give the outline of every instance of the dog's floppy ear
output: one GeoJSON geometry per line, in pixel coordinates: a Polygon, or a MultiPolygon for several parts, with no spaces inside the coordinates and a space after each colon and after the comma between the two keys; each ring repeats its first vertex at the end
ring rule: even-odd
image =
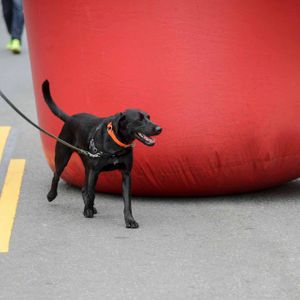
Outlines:
{"type": "Polygon", "coordinates": [[[119,127],[121,127],[125,125],[127,120],[126,119],[126,114],[122,112],[118,113],[115,117],[115,118],[113,122],[114,127],[118,132],[119,127]]]}
{"type": "Polygon", "coordinates": [[[118,120],[117,119],[118,123],[122,122],[127,121],[126,114],[124,112],[120,112],[122,113],[119,113],[118,120]]]}
{"type": "Polygon", "coordinates": [[[119,121],[127,119],[126,118],[126,114],[122,112],[120,113],[119,114],[119,121]]]}

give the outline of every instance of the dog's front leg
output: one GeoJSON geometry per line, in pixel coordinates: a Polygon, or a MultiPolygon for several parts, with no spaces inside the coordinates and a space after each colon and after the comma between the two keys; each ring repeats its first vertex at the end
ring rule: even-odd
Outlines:
{"type": "Polygon", "coordinates": [[[83,213],[85,217],[89,218],[93,218],[94,214],[98,212],[96,210],[94,207],[95,192],[94,191],[95,185],[97,181],[98,175],[99,174],[92,169],[87,169],[86,172],[85,185],[83,189],[82,188],[82,193],[83,199],[85,204],[83,213]]]}
{"type": "Polygon", "coordinates": [[[127,228],[138,228],[139,226],[137,222],[134,219],[132,215],[131,200],[131,176],[130,171],[122,171],[122,191],[124,203],[124,215],[125,223],[127,228]]]}

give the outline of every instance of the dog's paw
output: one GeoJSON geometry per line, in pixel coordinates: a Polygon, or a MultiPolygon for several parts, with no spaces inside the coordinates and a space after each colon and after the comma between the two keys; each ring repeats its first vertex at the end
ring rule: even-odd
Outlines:
{"type": "Polygon", "coordinates": [[[129,228],[134,229],[139,227],[139,224],[133,219],[127,219],[129,220],[125,220],[126,228],[129,228]]]}
{"type": "Polygon", "coordinates": [[[50,190],[48,194],[47,193],[47,198],[49,202],[53,201],[56,197],[57,196],[57,192],[55,191],[50,190]]]}
{"type": "Polygon", "coordinates": [[[94,214],[94,210],[90,208],[85,208],[83,213],[86,218],[93,218],[94,214]]]}
{"type": "Polygon", "coordinates": [[[97,209],[94,207],[93,208],[93,213],[96,214],[98,213],[97,209]]]}

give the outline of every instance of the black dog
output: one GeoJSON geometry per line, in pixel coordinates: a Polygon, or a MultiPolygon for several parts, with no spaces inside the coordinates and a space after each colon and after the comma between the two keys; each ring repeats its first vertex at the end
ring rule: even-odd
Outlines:
{"type": "MultiPolygon", "coordinates": [[[[60,133],[59,138],[81,149],[87,150],[92,153],[98,153],[100,157],[92,157],[79,153],[85,168],[85,182],[82,192],[84,203],[84,216],[91,219],[97,212],[94,206],[94,200],[95,196],[94,189],[100,172],[105,171],[120,170],[122,174],[122,191],[124,203],[124,213],[125,223],[127,228],[137,228],[138,224],[134,219],[132,215],[131,202],[131,172],[133,161],[133,154],[132,143],[136,139],[148,146],[153,146],[156,141],[150,137],[161,133],[162,128],[150,121],[150,116],[141,110],[130,109],[107,118],[100,118],[90,114],[84,113],[69,116],[59,109],[53,100],[50,93],[49,83],[46,79],[42,85],[42,89],[45,100],[51,111],[65,123],[60,133]]],[[[47,196],[49,201],[54,200],[57,195],[57,188],[59,179],[74,150],[58,142],[57,141],[55,152],[55,170],[50,191],[47,196]]]]}

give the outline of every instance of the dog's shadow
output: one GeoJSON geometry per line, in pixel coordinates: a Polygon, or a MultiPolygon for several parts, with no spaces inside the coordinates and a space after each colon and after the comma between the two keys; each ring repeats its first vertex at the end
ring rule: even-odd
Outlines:
{"type": "MultiPolygon", "coordinates": [[[[291,181],[275,187],[254,192],[221,196],[201,197],[151,197],[147,196],[141,197],[139,196],[133,197],[134,204],[140,202],[147,205],[154,205],[158,203],[165,205],[172,205],[176,204],[180,205],[189,204],[218,203],[233,203],[237,205],[245,203],[276,203],[280,202],[284,203],[300,201],[300,179],[291,181]]],[[[55,201],[51,203],[51,206],[54,211],[59,211],[60,214],[65,215],[79,214],[77,212],[82,210],[82,202],[81,189],[63,182],[60,187],[60,193],[67,194],[69,199],[67,203],[65,202],[55,201]]],[[[100,206],[101,217],[109,219],[117,216],[108,215],[109,213],[102,212],[101,206],[111,205],[115,203],[121,204],[123,196],[96,192],[95,207],[100,206]]]]}
{"type": "MultiPolygon", "coordinates": [[[[295,203],[296,201],[300,201],[300,179],[279,185],[281,186],[255,192],[223,196],[203,197],[133,197],[133,210],[142,226],[149,227],[153,226],[153,218],[148,217],[150,211],[155,215],[156,223],[164,226],[172,222],[178,222],[173,220],[167,219],[165,214],[169,209],[174,215],[174,211],[180,212],[184,206],[189,210],[186,212],[189,217],[194,217],[198,214],[191,214],[189,209],[201,208],[208,205],[217,207],[229,205],[232,207],[253,206],[269,205],[274,206],[288,206],[295,203]]],[[[84,226],[90,226],[91,224],[100,223],[108,228],[113,225],[116,228],[122,228],[123,220],[122,212],[123,204],[122,196],[103,193],[96,193],[95,203],[98,213],[94,217],[95,221],[88,220],[82,216],[83,204],[81,190],[77,187],[72,186],[63,182],[60,186],[60,192],[62,195],[63,201],[56,200],[50,203],[48,209],[52,212],[50,215],[54,214],[62,220],[68,219],[73,224],[75,218],[79,224],[84,224],[84,226]]],[[[290,206],[293,210],[294,205],[290,206]]]]}

